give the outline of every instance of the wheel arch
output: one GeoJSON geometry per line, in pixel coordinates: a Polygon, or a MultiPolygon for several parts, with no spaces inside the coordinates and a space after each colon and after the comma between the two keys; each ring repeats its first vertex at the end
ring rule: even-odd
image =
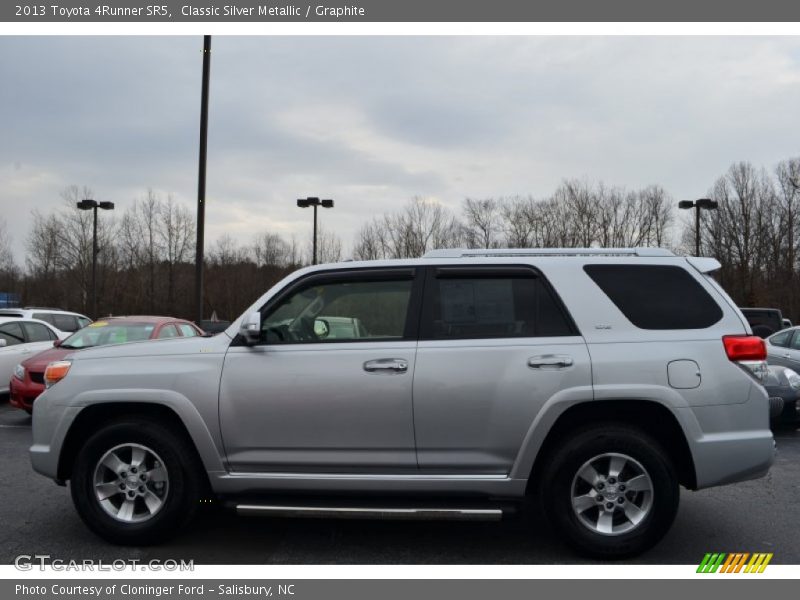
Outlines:
{"type": "Polygon", "coordinates": [[[614,400],[610,399],[581,402],[562,409],[558,415],[550,415],[552,424],[535,452],[531,465],[527,471],[527,491],[531,490],[544,469],[545,461],[560,441],[571,432],[593,423],[610,422],[629,425],[639,429],[656,439],[673,460],[679,483],[689,489],[697,489],[697,480],[694,461],[685,433],[674,413],[662,403],[652,400],[634,399],[614,400]]]}
{"type": "Polygon", "coordinates": [[[196,453],[197,464],[203,467],[205,483],[209,481],[208,472],[224,470],[223,464],[216,450],[213,439],[199,413],[192,407],[187,420],[187,407],[178,408],[160,402],[136,400],[117,400],[105,402],[94,402],[81,409],[71,424],[60,450],[57,470],[58,480],[64,481],[70,478],[74,460],[83,442],[102,425],[128,417],[143,417],[168,426],[187,441],[196,453]]]}

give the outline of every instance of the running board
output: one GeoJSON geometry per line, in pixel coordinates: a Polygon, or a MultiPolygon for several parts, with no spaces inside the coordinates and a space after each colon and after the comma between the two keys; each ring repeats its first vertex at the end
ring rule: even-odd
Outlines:
{"type": "Polygon", "coordinates": [[[313,518],[385,519],[414,520],[450,520],[473,521],[497,521],[501,519],[504,512],[498,508],[485,509],[471,508],[460,509],[456,508],[390,508],[368,507],[340,507],[237,504],[236,509],[238,514],[246,516],[263,516],[313,518]]]}

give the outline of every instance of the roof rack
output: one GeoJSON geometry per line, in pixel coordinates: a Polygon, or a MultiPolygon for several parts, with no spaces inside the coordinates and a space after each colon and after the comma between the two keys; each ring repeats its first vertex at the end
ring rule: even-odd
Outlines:
{"type": "Polygon", "coordinates": [[[36,306],[26,306],[22,308],[25,310],[50,310],[66,312],[63,309],[54,307],[36,306]]]}
{"type": "Polygon", "coordinates": [[[475,257],[508,257],[531,256],[613,256],[662,257],[675,257],[674,253],[668,249],[645,247],[638,248],[536,248],[492,249],[441,249],[429,251],[422,258],[452,258],[475,257]]]}

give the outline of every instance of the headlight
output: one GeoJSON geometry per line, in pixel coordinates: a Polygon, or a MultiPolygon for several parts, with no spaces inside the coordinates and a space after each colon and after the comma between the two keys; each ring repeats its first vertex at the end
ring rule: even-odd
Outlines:
{"type": "Polygon", "coordinates": [[[789,385],[795,390],[800,390],[800,376],[794,371],[790,369],[784,369],[784,374],[786,378],[789,385]]]}
{"type": "Polygon", "coordinates": [[[45,386],[48,388],[64,378],[70,370],[71,365],[71,361],[63,360],[65,361],[58,361],[49,363],[45,371],[44,378],[45,386]]]}
{"type": "Polygon", "coordinates": [[[13,374],[13,376],[17,379],[21,381],[23,381],[25,376],[25,369],[21,364],[17,364],[14,369],[13,374]]]}

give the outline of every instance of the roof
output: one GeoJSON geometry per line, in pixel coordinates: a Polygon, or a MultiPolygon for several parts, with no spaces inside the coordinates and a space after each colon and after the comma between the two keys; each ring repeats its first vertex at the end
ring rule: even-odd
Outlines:
{"type": "Polygon", "coordinates": [[[151,323],[155,324],[173,322],[190,322],[183,319],[167,316],[137,315],[126,315],[124,316],[120,316],[98,317],[97,321],[110,321],[128,323],[151,323]]]}

